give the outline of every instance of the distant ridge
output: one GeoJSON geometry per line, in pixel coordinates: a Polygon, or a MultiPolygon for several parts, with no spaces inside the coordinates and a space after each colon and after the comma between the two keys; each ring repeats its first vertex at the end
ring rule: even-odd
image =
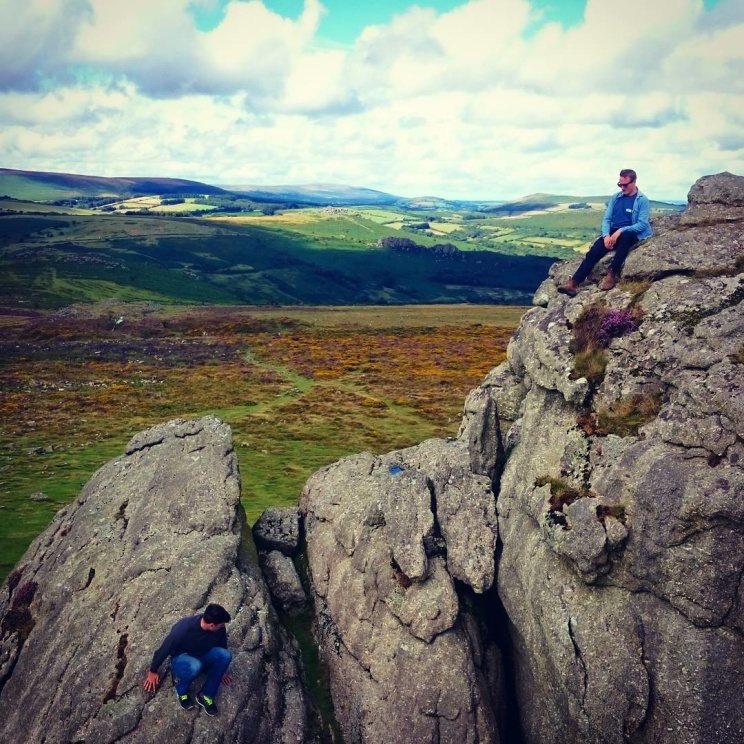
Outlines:
{"type": "MultiPolygon", "coordinates": [[[[421,211],[449,209],[467,209],[496,215],[513,216],[530,212],[565,208],[571,204],[584,204],[593,209],[602,209],[609,199],[608,195],[588,196],[553,195],[539,192],[505,202],[501,200],[464,200],[448,199],[435,196],[403,197],[369,188],[330,183],[266,185],[245,184],[216,186],[189,179],[157,177],[105,177],[65,173],[35,171],[0,168],[0,195],[40,202],[87,197],[120,197],[186,195],[237,195],[261,202],[285,202],[299,205],[330,206],[381,205],[421,211]]],[[[682,205],[660,201],[651,201],[652,208],[665,211],[678,211],[682,205]]]]}
{"type": "Polygon", "coordinates": [[[26,198],[44,200],[78,197],[135,196],[194,193],[208,195],[226,194],[224,189],[188,179],[149,177],[104,177],[64,173],[28,171],[0,168],[0,194],[18,198],[26,198]]]}
{"type": "Polygon", "coordinates": [[[232,192],[262,200],[270,198],[275,200],[328,205],[390,204],[400,201],[401,197],[384,192],[367,188],[333,184],[320,183],[318,184],[284,185],[225,185],[224,188],[232,192]]]}
{"type": "MultiPolygon", "coordinates": [[[[492,207],[487,207],[480,210],[493,214],[501,214],[512,216],[524,213],[554,209],[571,205],[583,205],[587,208],[604,209],[610,197],[609,195],[578,196],[572,195],[557,195],[538,192],[505,202],[492,207]]],[[[665,211],[679,211],[683,208],[682,204],[650,200],[651,209],[665,211]]]]}

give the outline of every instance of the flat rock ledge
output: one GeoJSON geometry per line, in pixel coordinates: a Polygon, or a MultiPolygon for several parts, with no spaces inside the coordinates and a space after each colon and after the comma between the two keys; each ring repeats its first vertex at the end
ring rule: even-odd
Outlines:
{"type": "Polygon", "coordinates": [[[48,529],[34,541],[3,587],[0,602],[0,737],[2,741],[106,744],[114,742],[246,742],[268,744],[311,741],[307,732],[308,706],[293,646],[278,624],[255,559],[248,556],[251,539],[240,503],[240,478],[229,427],[212,416],[198,420],[166,422],[133,438],[124,455],[99,469],[73,504],[59,512],[48,529]],[[163,664],[164,681],[153,696],[141,689],[152,654],[177,618],[200,612],[210,602],[222,603],[234,617],[228,628],[233,684],[219,690],[220,715],[212,719],[197,710],[186,712],[178,706],[167,665],[163,664]]]}

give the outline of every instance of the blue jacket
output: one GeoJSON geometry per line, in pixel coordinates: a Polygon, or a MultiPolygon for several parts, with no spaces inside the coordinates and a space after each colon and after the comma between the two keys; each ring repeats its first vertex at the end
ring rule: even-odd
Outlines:
{"type": "MultiPolygon", "coordinates": [[[[634,203],[631,217],[632,219],[632,224],[620,229],[623,231],[629,230],[637,233],[640,241],[654,234],[649,221],[650,205],[648,198],[638,190],[634,203]]],[[[618,198],[622,196],[622,192],[617,192],[611,197],[602,221],[602,235],[607,237],[610,233],[610,223],[614,205],[618,198]]]]}

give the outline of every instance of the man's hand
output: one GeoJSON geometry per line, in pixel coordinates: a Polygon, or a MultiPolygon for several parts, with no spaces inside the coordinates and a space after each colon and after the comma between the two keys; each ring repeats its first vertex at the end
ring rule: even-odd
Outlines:
{"type": "Polygon", "coordinates": [[[231,675],[229,673],[225,673],[222,678],[222,683],[226,685],[230,685],[232,681],[231,675]]]}
{"type": "Polygon", "coordinates": [[[604,236],[604,244],[607,250],[613,250],[617,241],[622,234],[622,230],[618,229],[612,235],[604,236]]]}
{"type": "Polygon", "coordinates": [[[154,672],[148,672],[146,679],[143,685],[144,690],[149,693],[154,693],[160,680],[160,678],[158,674],[154,672]]]}

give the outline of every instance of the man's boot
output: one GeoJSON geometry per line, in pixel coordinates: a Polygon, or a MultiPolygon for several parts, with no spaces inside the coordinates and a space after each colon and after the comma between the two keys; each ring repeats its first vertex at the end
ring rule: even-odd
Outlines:
{"type": "Polygon", "coordinates": [[[572,297],[576,296],[579,288],[579,284],[571,277],[565,284],[558,287],[558,292],[572,297]]]}
{"type": "Polygon", "coordinates": [[[601,282],[599,286],[600,290],[604,291],[608,291],[612,289],[616,286],[617,281],[617,277],[614,271],[609,270],[601,282]]]}

